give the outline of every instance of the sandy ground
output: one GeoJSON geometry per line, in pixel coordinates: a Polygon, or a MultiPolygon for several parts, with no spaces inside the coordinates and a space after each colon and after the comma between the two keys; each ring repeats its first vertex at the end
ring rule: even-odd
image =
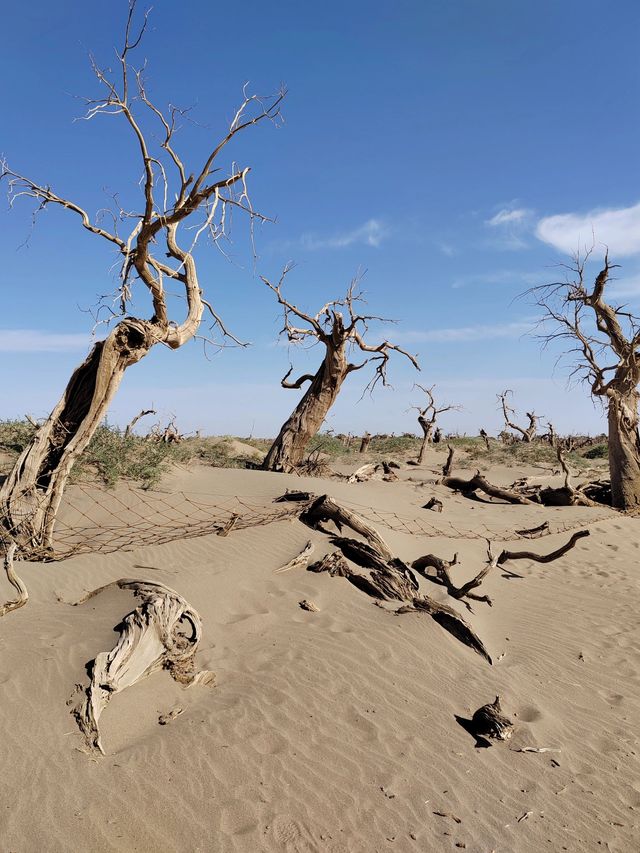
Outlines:
{"type": "MultiPolygon", "coordinates": [[[[483,584],[494,605],[476,604],[467,618],[492,653],[492,667],[422,614],[397,615],[378,606],[344,579],[298,571],[273,573],[312,539],[318,556],[332,548],[326,537],[293,521],[114,553],[77,556],[60,563],[19,565],[32,597],[28,606],[1,619],[0,654],[2,772],[0,776],[0,850],[4,853],[91,851],[346,853],[465,850],[469,853],[536,851],[636,851],[640,836],[640,636],[638,632],[640,521],[586,509],[545,509],[473,502],[440,487],[408,480],[429,480],[442,458],[432,456],[421,469],[402,468],[399,482],[350,484],[247,471],[200,468],[173,471],[162,488],[269,501],[288,487],[304,488],[443,527],[449,521],[466,530],[513,530],[550,520],[583,524],[592,534],[556,563],[513,563],[520,578],[507,579],[497,570],[483,584]],[[200,611],[205,628],[197,664],[216,671],[217,686],[182,689],[163,671],[113,697],[100,722],[106,756],[89,755],[67,704],[76,684],[87,685],[86,663],[115,644],[114,627],[135,604],[128,591],[108,591],[75,609],[64,603],[121,576],[166,582],[200,611]],[[516,727],[513,740],[478,749],[455,715],[466,717],[498,694],[516,727]],[[433,494],[445,501],[441,516],[419,508],[433,494]],[[167,726],[158,725],[158,716],[180,707],[184,712],[167,726]],[[304,612],[298,604],[304,598],[314,601],[320,612],[304,612]],[[558,752],[517,752],[523,746],[548,747],[558,752]]],[[[394,552],[407,561],[429,551],[449,558],[458,550],[462,564],[453,571],[460,583],[478,572],[485,558],[485,541],[413,535],[379,527],[394,552]]],[[[531,550],[549,551],[568,539],[566,532],[526,544],[531,550]]],[[[499,469],[490,478],[505,484],[526,471],[499,469]]],[[[445,601],[443,588],[423,582],[424,590],[445,601]]]]}

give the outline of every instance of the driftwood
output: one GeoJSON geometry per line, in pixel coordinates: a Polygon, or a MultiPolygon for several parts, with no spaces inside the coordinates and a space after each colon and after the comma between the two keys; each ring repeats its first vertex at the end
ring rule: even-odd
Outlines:
{"type": "Polygon", "coordinates": [[[442,484],[467,496],[471,495],[477,491],[482,491],[488,495],[512,504],[531,504],[535,502],[518,493],[492,484],[478,470],[474,476],[467,480],[459,477],[445,476],[441,479],[442,484]]]}
{"type": "Polygon", "coordinates": [[[573,548],[578,540],[590,535],[590,530],[582,530],[576,532],[572,535],[567,543],[554,551],[544,555],[538,554],[528,551],[524,551],[512,552],[507,550],[503,550],[496,560],[496,565],[500,566],[509,560],[528,559],[543,563],[549,563],[559,558],[573,548]]]}
{"type": "Polygon", "coordinates": [[[211,684],[214,679],[214,673],[204,670],[197,672],[195,668],[195,656],[201,637],[201,620],[199,614],[176,592],[163,584],[132,579],[121,579],[90,592],[72,605],[77,606],[109,588],[129,589],[142,602],[117,625],[121,636],[111,652],[100,652],[90,666],[90,684],[73,705],[72,712],[90,748],[103,751],[99,729],[99,720],[102,712],[112,696],[158,670],[166,668],[174,679],[185,687],[198,683],[211,684]]]}
{"type": "Polygon", "coordinates": [[[12,611],[20,608],[26,604],[29,598],[27,589],[24,583],[14,570],[14,560],[17,548],[16,542],[10,543],[3,543],[4,552],[3,565],[5,573],[10,584],[15,588],[18,593],[18,598],[6,602],[0,606],[0,617],[12,611]]]}
{"type": "Polygon", "coordinates": [[[442,512],[443,508],[443,502],[433,496],[422,508],[430,510],[436,512],[442,512]]]}
{"type": "Polygon", "coordinates": [[[321,525],[332,520],[340,531],[346,526],[365,538],[367,543],[340,536],[332,536],[332,543],[337,545],[343,556],[342,560],[335,554],[309,567],[311,571],[317,572],[326,570],[335,575],[346,577],[349,582],[368,595],[380,601],[399,601],[404,603],[396,613],[424,612],[430,615],[439,625],[491,663],[491,657],[480,639],[460,615],[448,606],[437,602],[419,591],[419,584],[412,570],[400,560],[394,557],[388,546],[376,530],[354,513],[340,506],[331,498],[325,495],[318,498],[300,514],[300,520],[312,528],[328,533],[321,525]],[[344,557],[369,570],[369,574],[365,575],[352,569],[344,557]]]}
{"type": "Polygon", "coordinates": [[[538,554],[528,551],[512,552],[504,549],[497,557],[492,552],[491,544],[488,542],[487,562],[481,571],[466,583],[459,587],[454,584],[450,574],[450,569],[458,564],[457,554],[449,561],[432,554],[428,554],[418,558],[411,563],[411,568],[427,580],[444,586],[450,596],[463,602],[469,611],[473,609],[465,598],[486,603],[492,607],[492,601],[488,595],[478,595],[472,591],[479,587],[492,568],[503,567],[508,560],[528,559],[544,563],[552,562],[562,556],[574,547],[577,541],[586,536],[590,535],[588,530],[582,530],[573,534],[567,543],[555,550],[547,554],[538,554]],[[435,576],[427,573],[428,568],[435,569],[435,576]]]}
{"type": "Polygon", "coordinates": [[[319,612],[320,608],[313,602],[309,600],[305,599],[299,602],[300,608],[306,611],[311,612],[319,612]]]}
{"type": "Polygon", "coordinates": [[[462,599],[466,598],[482,602],[492,606],[492,601],[488,595],[477,595],[471,591],[480,585],[492,567],[491,563],[487,564],[475,577],[460,587],[456,587],[451,578],[449,571],[452,567],[458,564],[457,553],[450,562],[429,553],[417,559],[411,564],[412,568],[426,579],[442,585],[447,589],[447,593],[452,597],[463,602],[470,612],[471,608],[468,602],[462,599]],[[435,577],[427,574],[427,568],[433,568],[436,572],[435,577]]]}
{"type": "Polygon", "coordinates": [[[229,519],[226,523],[215,528],[216,535],[223,537],[226,537],[233,529],[235,525],[240,517],[240,515],[236,513],[232,513],[229,519]]]}
{"type": "Polygon", "coordinates": [[[528,529],[516,530],[515,533],[520,536],[533,539],[534,538],[538,538],[545,535],[549,532],[550,526],[548,521],[544,521],[541,525],[528,529]]]}
{"type": "Polygon", "coordinates": [[[340,551],[336,551],[324,556],[321,560],[309,565],[306,570],[316,573],[328,572],[330,576],[334,577],[338,576],[346,578],[350,570],[349,566],[347,562],[340,551]]]}
{"type": "Polygon", "coordinates": [[[302,551],[294,558],[280,568],[276,569],[274,573],[280,574],[297,568],[304,568],[308,566],[311,555],[314,550],[314,544],[309,540],[302,551]]]}
{"type": "MultiPolygon", "coordinates": [[[[470,479],[450,476],[454,451],[450,446],[449,454],[440,483],[469,497],[480,491],[492,497],[513,504],[541,504],[547,506],[581,506],[594,507],[602,504],[590,496],[590,489],[596,485],[588,483],[575,487],[571,486],[570,473],[560,447],[556,448],[559,462],[565,475],[565,484],[561,487],[543,487],[539,485],[530,485],[526,479],[516,481],[508,488],[498,487],[488,481],[479,471],[470,479]]],[[[601,484],[598,484],[597,495],[602,493],[601,484]]]]}
{"type": "Polygon", "coordinates": [[[358,468],[353,474],[349,476],[347,482],[351,483],[360,482],[364,482],[370,480],[374,474],[378,472],[381,466],[376,463],[368,463],[358,468]]]}
{"type": "Polygon", "coordinates": [[[471,722],[470,729],[476,737],[489,738],[504,740],[511,738],[514,728],[513,724],[507,717],[503,715],[499,695],[494,701],[479,708],[473,715],[471,722]]]}
{"type": "Polygon", "coordinates": [[[307,502],[311,500],[313,495],[309,492],[293,490],[291,491],[287,490],[284,494],[274,499],[274,502],[307,502]]]}
{"type": "Polygon", "coordinates": [[[308,526],[326,533],[321,525],[327,521],[333,521],[340,531],[344,525],[365,538],[375,550],[379,556],[386,560],[393,560],[393,555],[388,546],[377,531],[362,518],[349,510],[339,505],[329,496],[325,495],[319,497],[300,514],[300,520],[308,526]]]}

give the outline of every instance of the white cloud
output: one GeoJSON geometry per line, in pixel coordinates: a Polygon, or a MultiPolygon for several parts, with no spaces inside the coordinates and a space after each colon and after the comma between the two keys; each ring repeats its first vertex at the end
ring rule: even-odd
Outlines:
{"type": "Polygon", "coordinates": [[[508,225],[512,225],[516,223],[523,223],[532,212],[526,208],[510,209],[504,208],[497,213],[490,219],[485,221],[485,224],[492,227],[496,227],[508,225]]]}
{"type": "Polygon", "coordinates": [[[344,248],[356,244],[361,244],[377,248],[389,235],[389,229],[379,219],[371,219],[355,229],[328,237],[323,237],[310,233],[304,234],[300,239],[300,244],[305,248],[311,250],[344,248]]]}
{"type": "Polygon", "coordinates": [[[521,321],[495,325],[478,325],[463,327],[434,329],[428,330],[409,330],[396,332],[395,338],[407,343],[431,342],[436,343],[443,343],[460,342],[464,343],[501,338],[517,338],[533,330],[534,323],[530,321],[521,321]]]}
{"type": "Polygon", "coordinates": [[[85,333],[58,333],[29,329],[0,329],[0,352],[20,352],[25,353],[34,352],[69,352],[87,349],[90,343],[90,336],[85,333]]]}
{"type": "Polygon", "coordinates": [[[583,213],[569,213],[545,217],[538,222],[535,233],[540,240],[569,255],[590,248],[593,243],[598,251],[607,245],[611,258],[617,258],[640,253],[640,203],[630,207],[614,209],[596,209],[583,213]]]}

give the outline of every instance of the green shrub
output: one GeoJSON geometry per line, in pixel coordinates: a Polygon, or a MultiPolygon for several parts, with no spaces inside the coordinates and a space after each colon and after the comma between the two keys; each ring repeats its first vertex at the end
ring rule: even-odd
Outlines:
{"type": "Polygon", "coordinates": [[[583,458],[588,459],[604,459],[608,457],[608,444],[599,444],[592,447],[587,450],[582,454],[583,458]]]}

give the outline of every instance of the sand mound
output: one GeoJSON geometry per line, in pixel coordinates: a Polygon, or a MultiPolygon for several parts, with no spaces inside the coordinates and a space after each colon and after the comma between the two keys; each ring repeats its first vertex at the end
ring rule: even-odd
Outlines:
{"type": "MultiPolygon", "coordinates": [[[[434,585],[421,582],[431,595],[456,606],[486,643],[496,664],[492,667],[422,614],[394,615],[341,578],[299,570],[276,573],[312,539],[317,557],[333,549],[325,536],[289,519],[230,533],[149,545],[126,552],[81,555],[53,565],[19,565],[32,597],[27,607],[2,619],[0,681],[3,685],[2,741],[4,746],[0,835],[6,851],[258,851],[350,853],[465,849],[477,853],[555,850],[629,852],[636,849],[640,808],[637,762],[640,715],[640,639],[637,628],[639,522],[621,517],[597,521],[588,509],[549,510],[478,503],[405,479],[392,483],[345,484],[248,471],[201,468],[172,473],[163,488],[219,497],[241,495],[265,503],[289,487],[325,491],[360,505],[413,518],[434,493],[446,503],[442,519],[470,529],[532,526],[547,517],[589,525],[592,535],[555,564],[517,563],[517,579],[491,573],[483,585],[494,605],[475,604],[471,615],[434,585]],[[183,688],[161,671],[112,697],[100,720],[105,757],[89,754],[67,704],[77,684],[87,685],[85,664],[118,640],[114,628],[133,606],[130,592],[113,588],[75,608],[62,603],[123,576],[166,583],[200,612],[204,629],[196,666],[215,671],[217,686],[183,688]],[[482,750],[458,721],[498,695],[516,730],[512,739],[482,750]],[[559,752],[518,752],[525,747],[550,748],[559,752]],[[316,613],[299,607],[304,599],[316,604],[316,613]]],[[[430,551],[449,558],[459,550],[458,581],[469,579],[484,564],[483,539],[459,541],[387,529],[384,538],[405,561],[430,551]]],[[[560,533],[529,544],[532,549],[551,550],[568,538],[560,533]]]]}

